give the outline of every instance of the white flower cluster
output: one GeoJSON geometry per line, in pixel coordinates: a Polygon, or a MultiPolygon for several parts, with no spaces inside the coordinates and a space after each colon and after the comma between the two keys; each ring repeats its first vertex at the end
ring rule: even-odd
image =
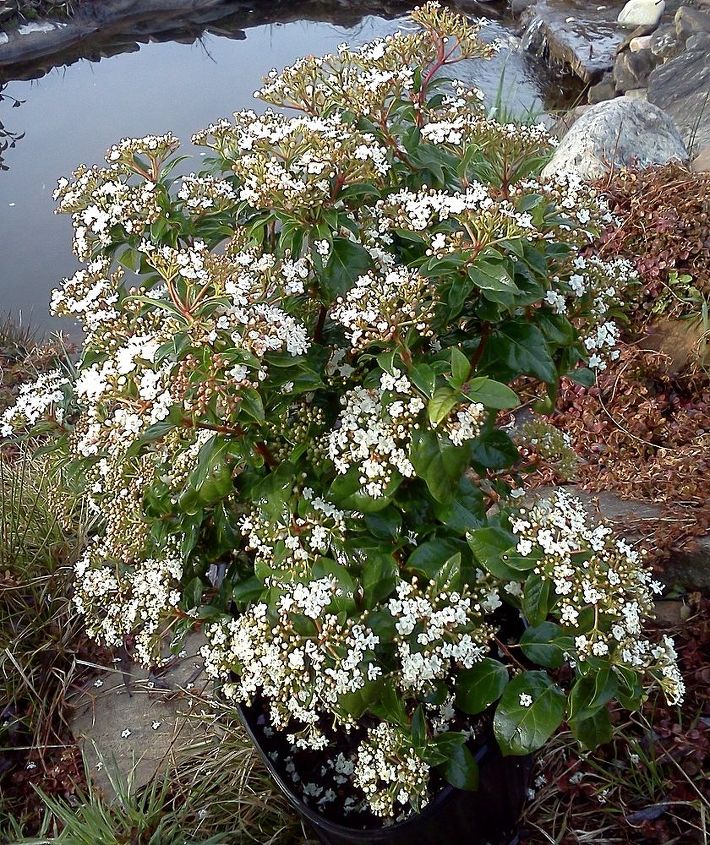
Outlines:
{"type": "Polygon", "coordinates": [[[536,561],[533,571],[550,584],[557,601],[554,610],[562,625],[575,629],[584,610],[591,607],[594,612],[593,627],[575,637],[575,656],[580,662],[592,657],[606,657],[615,665],[647,670],[658,678],[669,699],[675,702],[683,697],[682,681],[673,657],[665,646],[656,646],[641,637],[643,620],[653,616],[653,596],[662,589],[642,563],[641,555],[622,540],[613,538],[611,528],[605,524],[590,525],[588,514],[579,500],[560,489],[552,498],[542,500],[529,510],[521,509],[511,520],[511,528],[518,538],[516,550],[522,557],[534,556],[536,561]]]}
{"type": "Polygon", "coordinates": [[[518,211],[510,201],[493,195],[490,188],[473,181],[461,192],[448,192],[425,189],[417,191],[402,189],[378,204],[376,211],[380,215],[379,226],[382,231],[401,228],[417,233],[428,242],[427,254],[442,257],[450,253],[472,250],[474,258],[487,244],[503,239],[527,238],[532,239],[540,236],[529,213],[518,211]]]}
{"type": "Polygon", "coordinates": [[[119,228],[124,239],[143,233],[149,225],[157,220],[161,213],[161,207],[156,192],[156,183],[145,178],[138,184],[129,184],[125,175],[117,170],[79,167],[74,173],[74,181],[70,183],[66,178],[60,179],[53,196],[57,203],[56,213],[72,213],[74,228],[74,252],[80,260],[89,260],[95,250],[107,247],[117,238],[113,229],[119,228]]]}
{"type": "Polygon", "coordinates": [[[397,652],[400,664],[396,674],[398,686],[405,691],[422,691],[430,687],[433,681],[448,677],[454,665],[469,669],[486,655],[489,642],[495,630],[483,622],[482,597],[466,589],[462,592],[440,590],[432,584],[423,589],[415,578],[411,581],[400,581],[396,588],[396,598],[389,599],[387,607],[394,620],[398,638],[397,652]]]}
{"type": "Polygon", "coordinates": [[[107,259],[98,259],[89,263],[85,269],[80,269],[70,278],[64,279],[61,286],[53,291],[51,297],[50,311],[53,315],[69,317],[80,321],[87,337],[87,344],[92,342],[94,333],[104,324],[117,319],[119,315],[117,307],[122,276],[120,271],[112,273],[110,263],[107,259]]]}
{"type": "Polygon", "coordinates": [[[353,350],[363,350],[373,343],[389,341],[399,333],[403,336],[409,330],[415,331],[420,338],[432,335],[429,325],[433,317],[436,303],[435,288],[431,280],[419,274],[416,269],[397,267],[381,275],[370,272],[358,278],[355,284],[344,297],[339,298],[330,315],[334,321],[344,326],[353,350]]]}
{"type": "Polygon", "coordinates": [[[0,414],[0,437],[9,437],[19,428],[30,427],[46,417],[48,411],[51,410],[56,421],[62,423],[64,411],[59,405],[64,399],[64,388],[69,384],[69,380],[61,370],[55,369],[49,372],[39,375],[35,381],[23,384],[14,403],[0,414]]]}
{"type": "Polygon", "coordinates": [[[359,482],[364,493],[374,498],[383,497],[388,486],[396,476],[413,477],[414,469],[409,458],[412,431],[417,424],[417,418],[425,405],[424,400],[415,392],[410,380],[395,369],[392,375],[382,374],[378,388],[368,389],[359,386],[345,394],[341,400],[344,407],[333,430],[326,438],[327,455],[334,463],[338,473],[345,474],[353,467],[359,467],[359,482]]]}
{"type": "Polygon", "coordinates": [[[278,616],[274,617],[267,604],[253,604],[240,617],[207,627],[208,644],[202,650],[207,671],[211,676],[228,680],[232,671],[239,671],[238,679],[223,686],[225,694],[239,701],[250,703],[258,692],[268,701],[272,724],[278,729],[293,728],[292,719],[300,728],[289,738],[296,747],[319,749],[329,743],[320,723],[324,715],[338,720],[338,697],[356,692],[382,671],[374,662],[374,650],[380,640],[365,624],[339,618],[337,610],[330,608],[341,589],[334,578],[325,577],[303,584],[275,584],[272,589],[279,589],[278,616]],[[298,622],[299,617],[306,617],[303,625],[298,622]]]}
{"type": "Polygon", "coordinates": [[[238,198],[257,208],[271,208],[275,205],[296,212],[335,199],[333,180],[337,180],[338,190],[347,184],[383,177],[390,167],[387,151],[371,134],[360,132],[343,123],[339,113],[327,118],[301,116],[290,119],[271,111],[259,116],[251,111],[236,112],[234,125],[221,121],[194,136],[193,142],[217,150],[230,164],[239,181],[238,198]]]}
{"type": "Polygon", "coordinates": [[[471,402],[458,409],[454,409],[444,421],[441,426],[455,446],[460,446],[464,443],[477,437],[481,430],[487,413],[485,407],[479,403],[471,402]]]}
{"type": "Polygon", "coordinates": [[[378,816],[390,818],[412,806],[419,810],[428,803],[429,766],[417,753],[409,737],[386,722],[382,722],[369,730],[367,738],[360,745],[356,754],[353,781],[362,790],[373,813],[378,816]]]}
{"type": "Polygon", "coordinates": [[[210,176],[192,174],[182,177],[181,187],[177,194],[178,199],[182,200],[189,211],[203,213],[221,210],[234,204],[237,200],[237,193],[227,181],[210,176]]]}
{"type": "Polygon", "coordinates": [[[77,609],[88,618],[87,631],[90,636],[112,647],[123,645],[125,636],[135,634],[136,656],[146,666],[156,661],[156,638],[166,611],[179,605],[181,599],[180,582],[182,575],[182,563],[177,555],[169,556],[170,550],[166,549],[166,556],[162,558],[149,558],[141,561],[126,573],[116,574],[122,566],[107,562],[100,566],[95,563],[95,549],[89,548],[76,566],[77,584],[74,600],[77,609]]]}
{"type": "Polygon", "coordinates": [[[314,495],[312,490],[305,488],[301,494],[302,498],[298,514],[293,514],[287,506],[277,520],[272,515],[262,512],[258,506],[240,520],[240,528],[247,541],[246,548],[254,553],[255,560],[270,567],[283,568],[307,574],[318,556],[339,555],[345,538],[345,513],[326,501],[314,495]]]}

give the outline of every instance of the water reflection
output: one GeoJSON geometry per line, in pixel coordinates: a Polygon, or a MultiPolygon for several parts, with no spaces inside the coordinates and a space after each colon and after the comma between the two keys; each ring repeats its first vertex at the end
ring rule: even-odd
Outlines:
{"type": "MultiPolygon", "coordinates": [[[[5,94],[25,101],[21,109],[12,112],[13,124],[8,123],[9,101],[0,104],[0,119],[26,135],[20,144],[4,151],[10,171],[0,174],[0,312],[22,313],[23,321],[54,329],[59,325],[46,314],[49,292],[64,276],[71,275],[78,265],[71,253],[71,223],[67,217],[54,215],[51,195],[58,177],[69,174],[80,163],[101,163],[104,150],[120,137],[172,131],[185,142],[187,152],[196,152],[188,141],[194,131],[242,107],[265,108],[251,96],[270,67],[280,67],[307,53],[320,54],[333,51],[343,40],[356,45],[394,30],[398,22],[370,16],[350,27],[306,20],[250,28],[242,41],[207,33],[196,43],[163,42],[143,45],[135,52],[113,56],[97,63],[81,62],[51,73],[36,81],[8,82],[5,94]]],[[[517,110],[540,106],[538,83],[519,53],[503,50],[496,60],[471,62],[459,67],[458,77],[476,82],[493,100],[504,67],[509,102],[517,110]]],[[[505,28],[493,22],[487,37],[508,37],[505,28]]],[[[195,170],[200,162],[187,162],[195,170]]]]}

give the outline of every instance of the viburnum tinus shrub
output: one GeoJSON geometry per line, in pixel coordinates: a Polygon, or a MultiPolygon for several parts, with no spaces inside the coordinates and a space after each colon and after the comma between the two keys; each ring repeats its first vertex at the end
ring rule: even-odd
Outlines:
{"type": "Polygon", "coordinates": [[[230,700],[263,707],[267,731],[284,731],[292,752],[282,762],[304,800],[323,810],[397,818],[423,807],[442,777],[465,789],[476,783],[476,766],[466,740],[491,726],[504,754],[526,754],[540,748],[564,719],[587,747],[609,737],[608,700],[633,708],[654,679],[675,702],[683,693],[671,641],[652,644],[642,633],[656,587],[633,550],[563,494],[531,507],[518,505],[507,482],[519,456],[509,433],[496,426],[497,412],[519,402],[508,384],[524,375],[541,381],[553,397],[561,375],[585,380],[614,353],[613,309],[633,275],[628,263],[581,256],[608,214],[594,190],[572,179],[550,182],[536,177],[551,145],[542,126],[502,124],[484,113],[480,94],[444,77],[456,62],[493,53],[478,37],[480,26],[431,3],[411,14],[415,29],[324,58],[307,58],[268,78],[259,96],[273,105],[298,110],[297,117],[246,111],[216,123],[193,139],[209,149],[208,172],[175,178],[177,140],[171,135],[122,141],[108,151],[108,168],[82,168],[57,188],[59,211],[73,214],[76,254],[87,265],[52,295],[53,312],[82,320],[86,336],[75,372],[43,375],[2,417],[4,436],[28,428],[56,431],[58,448],[84,483],[96,530],[76,570],[76,599],[92,635],[111,645],[128,644],[143,662],[158,660],[161,640],[203,626],[206,664],[230,700]]]}

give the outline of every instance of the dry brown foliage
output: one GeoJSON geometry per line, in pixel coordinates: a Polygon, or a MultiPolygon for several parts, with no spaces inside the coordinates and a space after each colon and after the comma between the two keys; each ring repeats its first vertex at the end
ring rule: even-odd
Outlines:
{"type": "Polygon", "coordinates": [[[602,185],[614,213],[620,220],[620,226],[613,225],[602,235],[600,249],[602,255],[622,255],[633,260],[643,280],[645,305],[650,306],[661,293],[670,270],[691,275],[700,292],[710,295],[710,174],[693,172],[680,163],[672,162],[666,165],[637,170],[623,170],[615,173],[602,185]]]}

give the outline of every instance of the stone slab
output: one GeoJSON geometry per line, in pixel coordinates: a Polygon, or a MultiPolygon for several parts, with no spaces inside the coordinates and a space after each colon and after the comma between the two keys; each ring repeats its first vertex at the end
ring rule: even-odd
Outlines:
{"type": "Polygon", "coordinates": [[[205,675],[199,650],[205,641],[201,634],[192,634],[187,638],[183,657],[178,657],[156,677],[135,666],[131,670],[130,683],[126,684],[122,671],[119,667],[101,673],[74,702],[74,713],[71,723],[72,732],[80,743],[95,784],[108,797],[113,797],[113,788],[105,768],[114,766],[126,777],[131,777],[136,788],[146,785],[189,739],[186,735],[188,723],[183,715],[209,698],[211,685],[205,675]]]}

